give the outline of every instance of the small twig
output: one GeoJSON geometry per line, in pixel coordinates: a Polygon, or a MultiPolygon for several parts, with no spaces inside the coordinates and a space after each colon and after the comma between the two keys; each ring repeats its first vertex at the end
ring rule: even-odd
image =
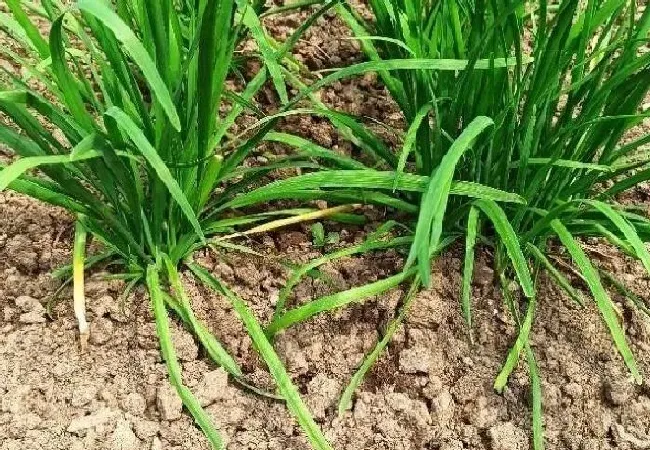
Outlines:
{"type": "Polygon", "coordinates": [[[605,259],[610,259],[614,257],[614,255],[610,254],[609,255],[593,246],[588,244],[583,244],[583,247],[590,252],[601,257],[605,259]]]}
{"type": "Polygon", "coordinates": [[[548,257],[554,260],[555,262],[563,267],[572,273],[584,282],[585,280],[583,275],[572,266],[564,261],[564,260],[557,256],[549,253],[548,257]]]}

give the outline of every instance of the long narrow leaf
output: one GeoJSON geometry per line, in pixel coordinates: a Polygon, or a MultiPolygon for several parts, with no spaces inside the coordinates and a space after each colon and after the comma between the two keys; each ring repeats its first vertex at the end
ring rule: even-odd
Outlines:
{"type": "Polygon", "coordinates": [[[192,310],[190,301],[185,290],[182,285],[177,269],[168,257],[163,258],[167,270],[167,274],[171,285],[180,301],[180,305],[188,322],[203,344],[214,361],[224,367],[225,370],[236,377],[241,377],[242,373],[240,368],[232,357],[222,346],[203,326],[196,318],[192,310]]]}
{"type": "Polygon", "coordinates": [[[494,226],[497,233],[501,238],[518,278],[524,293],[527,297],[531,298],[535,296],[535,291],[526,260],[521,249],[521,245],[517,236],[505,213],[495,202],[488,200],[478,200],[474,204],[479,207],[490,220],[494,226]]]}
{"type": "Polygon", "coordinates": [[[570,297],[573,300],[580,306],[584,306],[584,299],[580,292],[575,289],[567,279],[549,260],[542,252],[540,249],[531,243],[527,243],[526,247],[533,257],[541,263],[556,282],[570,297]]]}
{"type": "Polygon", "coordinates": [[[273,320],[266,330],[266,334],[271,337],[290,326],[304,321],[320,313],[335,310],[352,303],[358,303],[363,301],[369,297],[377,295],[397,286],[412,276],[415,272],[411,270],[365,285],[322,297],[316,300],[311,301],[304,305],[288,311],[273,320]]]}
{"type": "Polygon", "coordinates": [[[530,299],[524,319],[519,329],[519,333],[515,342],[508,354],[502,369],[495,380],[494,388],[498,393],[502,393],[508,380],[508,378],[518,363],[521,352],[528,346],[528,338],[532,325],[536,303],[534,296],[530,299]]]}
{"type": "Polygon", "coordinates": [[[542,394],[541,381],[535,357],[530,345],[527,344],[525,349],[529,370],[529,377],[531,381],[532,416],[533,444],[533,450],[542,450],[545,448],[544,443],[544,433],[542,421],[542,394]]]}
{"type": "Polygon", "coordinates": [[[642,379],[632,352],[626,341],[624,331],[619,323],[611,300],[604,288],[599,277],[598,273],[589,260],[587,256],[575,240],[564,224],[555,218],[550,224],[562,243],[567,249],[575,263],[581,271],[595,299],[597,305],[605,322],[609,329],[615,344],[629,370],[637,383],[641,383],[642,379]]]}
{"type": "Polygon", "coordinates": [[[200,238],[204,241],[203,231],[191,205],[182,190],[178,183],[156,151],[151,145],[144,134],[131,119],[129,116],[117,107],[112,107],[105,114],[115,119],[118,125],[131,139],[141,153],[155,171],[183,212],[200,238]]]}
{"type": "Polygon", "coordinates": [[[27,171],[40,166],[47,165],[63,164],[86,160],[100,157],[103,155],[94,149],[76,157],[72,157],[72,155],[54,155],[27,157],[19,159],[9,166],[0,172],[0,191],[6,189],[12,182],[16,180],[27,171]]]}
{"type": "Polygon", "coordinates": [[[388,325],[381,340],[379,340],[373,349],[364,359],[361,365],[354,374],[344,391],[339,401],[338,408],[339,417],[343,416],[346,410],[350,407],[354,393],[365,377],[367,373],[375,363],[388,344],[390,343],[394,335],[403,321],[410,307],[416,296],[421,284],[417,274],[406,296],[403,304],[397,316],[388,325]]]}
{"type": "Polygon", "coordinates": [[[619,213],[611,206],[603,202],[595,200],[585,200],[584,203],[588,204],[599,211],[609,219],[623,234],[634,250],[637,256],[650,275],[650,253],[647,249],[644,242],[640,238],[632,225],[619,213]]]}
{"type": "Polygon", "coordinates": [[[428,183],[427,189],[422,198],[415,234],[415,238],[407,261],[406,268],[413,264],[417,258],[420,276],[424,285],[429,287],[430,281],[430,263],[429,259],[431,249],[437,247],[442,231],[442,225],[452,184],[452,180],[458,163],[463,154],[469,149],[484,130],[493,124],[492,120],[486,117],[477,117],[468,125],[460,136],[456,139],[447,153],[443,158],[438,168],[436,168],[428,183]]]}
{"type": "Polygon", "coordinates": [[[171,336],[168,317],[164,302],[157,268],[152,265],[147,268],[146,281],[151,299],[154,315],[156,322],[156,328],[160,343],[162,354],[167,366],[171,382],[176,389],[183,402],[205,434],[212,445],[216,449],[224,449],[223,440],[212,424],[210,418],[200,405],[197,399],[187,387],[183,384],[181,367],[176,356],[171,336]]]}
{"type": "Polygon", "coordinates": [[[181,130],[181,125],[179,117],[170,94],[154,63],[143,45],[138,39],[131,29],[123,22],[121,18],[104,3],[100,1],[90,0],[78,0],[77,5],[83,11],[95,17],[111,30],[115,36],[122,44],[127,52],[142,72],[146,80],[169,119],[173,127],[177,130],[181,130]]]}
{"type": "Polygon", "coordinates": [[[233,292],[201,266],[190,264],[189,266],[193,273],[205,284],[226,297],[232,304],[235,311],[243,322],[257,349],[266,362],[281,393],[285,398],[289,409],[296,418],[313,446],[317,450],[333,450],[299,395],[280,359],[271,345],[258,322],[244,302],[233,292]]]}
{"type": "Polygon", "coordinates": [[[479,223],[478,218],[478,209],[472,205],[468,217],[467,228],[463,274],[462,291],[462,310],[469,331],[470,341],[472,341],[473,332],[472,331],[473,324],[471,306],[471,297],[472,291],[471,286],[474,268],[474,250],[479,223]]]}

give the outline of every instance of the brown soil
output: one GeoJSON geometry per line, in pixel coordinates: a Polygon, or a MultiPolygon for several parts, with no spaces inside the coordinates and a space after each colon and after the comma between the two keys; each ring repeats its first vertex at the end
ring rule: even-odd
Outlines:
{"type": "MultiPolygon", "coordinates": [[[[88,281],[86,290],[92,336],[88,353],[80,354],[69,290],[64,290],[49,319],[44,307],[59,284],[50,277],[51,270],[69,261],[73,223],[67,214],[12,193],[2,193],[0,205],[0,450],[65,449],[209,449],[208,443],[183,409],[168,384],[146,295],[138,290],[122,303],[123,283],[103,280],[98,272],[88,281]]],[[[403,294],[397,290],[349,309],[315,318],[278,336],[276,347],[319,423],[336,449],[445,449],[525,450],[529,448],[530,408],[528,375],[522,363],[501,397],[491,387],[516,332],[493,281],[490,255],[482,253],[477,263],[474,287],[476,342],[470,346],[458,306],[462,249],[453,248],[437,261],[432,288],[419,294],[406,322],[357,393],[352,409],[340,420],[335,412],[340,392],[381,333],[403,294]]],[[[650,448],[650,383],[634,387],[594,306],[579,309],[551,283],[543,281],[532,339],[542,377],[547,448],[579,450],[650,448]]],[[[191,336],[175,323],[174,336],[187,384],[195,391],[233,450],[246,449],[308,450],[303,434],[283,405],[250,394],[231,384],[223,372],[208,361],[191,336]]],[[[196,258],[228,282],[251,306],[261,321],[269,320],[274,300],[288,275],[286,261],[303,262],[322,254],[311,245],[308,229],[299,227],[253,239],[247,244],[267,256],[263,259],[235,254],[200,254],[196,258]]],[[[241,364],[250,381],[271,388],[272,384],[244,331],[228,303],[186,278],[196,312],[241,364]]],[[[342,260],[322,268],[323,277],[301,283],[292,301],[297,303],[337,290],[373,281],[399,270],[401,257],[393,251],[342,260]]],[[[349,34],[335,16],[329,15],[307,34],[296,51],[311,70],[340,65],[359,58],[358,45],[340,38],[349,34]]],[[[323,99],[340,109],[375,118],[399,127],[400,118],[382,88],[369,76],[361,81],[341,83],[323,94],[323,99]]],[[[595,257],[641,296],[648,296],[650,281],[640,266],[596,242],[587,244],[595,257]]],[[[632,346],[644,373],[650,368],[650,324],[620,297],[615,297],[632,346]]],[[[347,150],[328,124],[318,119],[304,118],[288,120],[285,126],[325,145],[347,150]]],[[[272,20],[270,27],[280,37],[299,25],[302,15],[272,20]]],[[[366,229],[343,229],[341,246],[361,240],[366,229]]]]}
{"type": "MultiPolygon", "coordinates": [[[[12,194],[3,194],[0,201],[0,248],[2,252],[0,295],[3,310],[0,337],[1,449],[208,449],[208,444],[169,388],[145,294],[136,292],[120,311],[121,283],[101,281],[97,273],[87,284],[92,337],[89,353],[79,354],[69,290],[54,308],[55,320],[47,320],[43,306],[57,285],[49,276],[51,270],[69,259],[71,220],[59,211],[12,194]]],[[[458,311],[460,251],[453,248],[436,264],[433,287],[419,295],[404,326],[359,391],[351,411],[339,420],[335,412],[339,393],[399,302],[400,292],[392,292],[345,311],[320,317],[278,336],[277,348],[315,415],[336,449],[526,449],[529,444],[529,394],[526,370],[520,366],[503,397],[496,395],[490,387],[515,333],[493,284],[486,254],[477,263],[475,290],[476,345],[468,345],[465,326],[458,311]]],[[[578,310],[551,284],[545,282],[532,340],[542,375],[548,449],[649,448],[650,385],[637,387],[628,382],[626,372],[594,307],[578,310]]],[[[305,449],[309,447],[283,406],[244,392],[227,381],[225,374],[208,362],[188,333],[175,325],[175,339],[187,383],[196,391],[233,449],[305,449]]],[[[272,302],[288,273],[283,260],[304,261],[317,255],[304,229],[260,237],[248,244],[269,257],[261,259],[236,255],[199,255],[197,259],[225,279],[250,303],[261,321],[269,319],[272,302]]],[[[232,352],[253,381],[265,386],[270,382],[245,333],[226,302],[186,279],[198,315],[232,352]]],[[[323,278],[304,282],[296,289],[296,302],[384,277],[398,268],[401,261],[398,254],[387,253],[339,261],[323,268],[323,278]]],[[[619,305],[641,367],[650,367],[650,326],[621,301],[619,305]]],[[[604,263],[640,294],[647,294],[650,284],[638,266],[600,249],[604,263]]],[[[343,238],[348,244],[362,233],[350,234],[343,238]]]]}

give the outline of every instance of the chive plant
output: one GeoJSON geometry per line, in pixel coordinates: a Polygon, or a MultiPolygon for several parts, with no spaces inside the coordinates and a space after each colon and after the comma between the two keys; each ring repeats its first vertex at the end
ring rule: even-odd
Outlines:
{"type": "MultiPolygon", "coordinates": [[[[639,260],[650,272],[650,255],[645,244],[650,240],[650,221],[633,206],[619,204],[617,195],[650,179],[647,134],[628,140],[627,133],[649,115],[642,105],[650,87],[650,8],[641,9],[635,0],[563,0],[555,2],[436,0],[369,0],[375,23],[366,23],[350,8],[340,6],[339,11],[357,36],[371,62],[357,68],[392,69],[394,60],[402,60],[402,70],[378,70],[380,77],[402,111],[408,127],[404,145],[393,165],[396,182],[408,172],[438,178],[464,129],[479,116],[493,117],[495,126],[474,143],[454,167],[454,179],[480,184],[521,196],[525,202],[501,203],[454,196],[442,222],[445,235],[463,235],[466,246],[462,292],[462,312],[471,331],[471,285],[475,245],[478,239],[494,248],[496,273],[507,306],[518,326],[518,336],[494,385],[501,392],[521,355],[528,361],[533,397],[533,437],[535,448],[543,448],[540,383],[529,337],[535,311],[537,273],[543,269],[580,305],[583,298],[556,264],[559,259],[570,258],[583,283],[590,291],[615,344],[636,383],[642,378],[613,305],[600,277],[602,272],[609,281],[614,275],[598,270],[579,242],[584,237],[603,237],[625,254],[639,260]],[[417,66],[421,58],[464,61],[466,65],[457,71],[427,70],[417,66]],[[514,293],[511,288],[514,281],[520,288],[514,293]],[[503,57],[512,64],[499,64],[503,57]]],[[[406,269],[417,262],[419,278],[426,284],[429,274],[428,241],[431,231],[431,217],[444,212],[444,203],[430,201],[435,197],[421,197],[415,234],[406,269]]],[[[444,185],[428,185],[431,190],[444,189],[444,185]]],[[[647,305],[641,303],[639,310],[647,315],[647,305]]]]}
{"type": "MultiPolygon", "coordinates": [[[[0,27],[17,46],[2,46],[1,55],[22,69],[20,74],[5,70],[0,91],[0,110],[4,114],[0,129],[0,139],[18,158],[0,170],[0,191],[7,188],[62,207],[74,214],[76,225],[72,270],[64,269],[59,273],[73,274],[75,313],[79,321],[83,347],[87,333],[83,289],[84,269],[105,260],[122,269],[115,275],[129,281],[128,290],[140,282],[148,288],[161,346],[172,384],[214,448],[223,448],[222,438],[183,381],[170,336],[168,310],[172,310],[203,345],[211,358],[229,372],[233,380],[263,395],[271,395],[247,384],[237,362],[196,317],[180,280],[179,268],[184,263],[198,279],[230,300],[277,383],[280,399],[286,402],[315,449],[331,448],[305,406],[269,341],[244,302],[219,280],[191,260],[192,253],[199,248],[229,245],[214,235],[234,232],[234,228],[284,215],[292,222],[325,217],[329,211],[292,210],[244,215],[238,213],[234,202],[242,191],[254,192],[264,175],[275,168],[299,166],[301,154],[265,167],[247,168],[242,163],[275,123],[268,120],[249,135],[233,137],[226,132],[245,109],[257,110],[250,101],[269,77],[283,103],[288,101],[280,62],[301,33],[332,4],[320,8],[283,46],[268,38],[260,22],[261,3],[242,0],[151,1],[147,0],[80,0],[68,7],[56,0],[45,0],[39,5],[17,0],[6,1],[10,13],[0,12],[0,27]],[[247,35],[256,40],[264,66],[239,95],[225,89],[226,80],[233,69],[236,46],[247,35]],[[86,239],[99,240],[102,251],[86,258],[86,239]],[[49,36],[42,35],[32,18],[49,23],[49,36]],[[227,98],[232,108],[224,118],[219,113],[227,98]],[[38,168],[39,176],[29,172],[38,168]]],[[[292,197],[292,192],[276,192],[275,199],[292,197]]]]}
{"type": "MultiPolygon", "coordinates": [[[[495,390],[502,391],[522,355],[527,360],[531,382],[533,413],[533,440],[535,448],[543,448],[540,380],[529,338],[535,311],[538,274],[543,270],[580,305],[584,302],[581,294],[560,269],[570,257],[582,282],[591,292],[614,343],[636,382],[642,379],[613,305],[601,279],[601,274],[621,292],[629,292],[611,274],[597,268],[579,242],[582,237],[602,237],[650,270],[650,255],[645,245],[650,238],[650,222],[633,206],[619,204],[617,195],[649,179],[648,152],[649,134],[626,141],[627,133],[648,116],[642,105],[650,87],[650,54],[647,49],[650,26],[650,9],[640,10],[633,0],[563,0],[550,5],[545,1],[528,2],[440,0],[369,0],[376,21],[367,24],[349,5],[337,5],[338,11],[360,41],[370,61],[339,69],[301,91],[298,100],[337,80],[371,71],[377,73],[402,111],[407,124],[402,147],[396,153],[357,119],[328,109],[313,96],[314,109],[289,112],[324,115],[363,152],[370,163],[348,160],[343,170],[310,173],[288,180],[277,181],[254,193],[235,200],[244,204],[273,196],[284,189],[295,190],[296,197],[376,204],[408,213],[415,219],[412,231],[394,246],[410,246],[404,273],[285,311],[290,288],[312,268],[348,254],[373,250],[376,242],[334,252],[304,266],[286,285],[267,333],[271,337],[282,329],[318,314],[371,296],[408,280],[413,280],[401,308],[382,339],[364,361],[343,393],[339,406],[340,414],[349,406],[354,391],[401,323],[420,285],[429,285],[431,261],[449,242],[460,237],[466,244],[461,305],[472,339],[471,286],[476,241],[480,240],[494,249],[496,273],[505,302],[518,327],[518,336],[495,382],[495,390]]],[[[295,137],[275,133],[267,138],[320,153],[325,150],[295,137]]],[[[634,302],[647,315],[647,305],[634,302]]]]}

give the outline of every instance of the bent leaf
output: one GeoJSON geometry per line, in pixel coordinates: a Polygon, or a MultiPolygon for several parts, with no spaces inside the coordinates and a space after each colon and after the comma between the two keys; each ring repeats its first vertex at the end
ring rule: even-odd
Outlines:
{"type": "Polygon", "coordinates": [[[127,134],[167,188],[169,192],[176,202],[202,241],[206,241],[200,224],[195,214],[193,209],[178,183],[168,168],[155,150],[151,145],[144,134],[124,111],[116,107],[112,107],[107,110],[106,114],[114,119],[119,127],[127,134]]]}
{"type": "Polygon", "coordinates": [[[155,96],[168,117],[173,127],[178,131],[182,128],[179,117],[168,89],[158,71],[155,64],[146,49],[133,32],[122,20],[118,15],[114,12],[103,2],[94,0],[79,0],[77,4],[79,9],[97,18],[101,23],[112,31],[115,36],[122,44],[125,50],[142,72],[144,77],[155,96]]]}
{"type": "Polygon", "coordinates": [[[558,219],[554,219],[551,223],[553,229],[563,244],[582,273],[586,282],[592,293],[603,318],[610,331],[615,344],[624,361],[638,385],[642,382],[642,378],[631,350],[626,341],[625,334],[617,318],[612,301],[606,292],[599,277],[598,273],[587,256],[568,230],[558,219]]]}

